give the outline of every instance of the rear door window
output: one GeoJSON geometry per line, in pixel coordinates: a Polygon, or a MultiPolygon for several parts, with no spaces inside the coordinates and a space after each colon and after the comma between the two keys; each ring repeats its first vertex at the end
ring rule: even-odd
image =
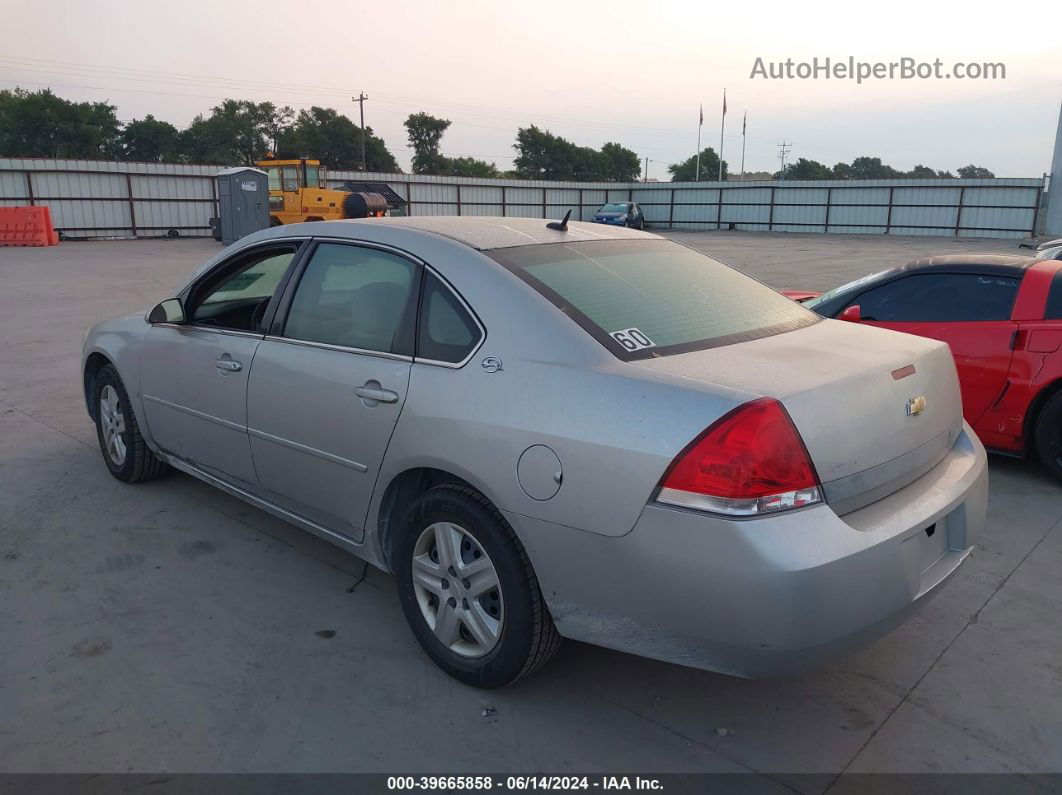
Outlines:
{"type": "Polygon", "coordinates": [[[425,273],[418,326],[417,359],[456,364],[465,360],[480,341],[482,334],[478,325],[454,294],[433,274],[425,273]]]}
{"type": "Polygon", "coordinates": [[[400,332],[408,323],[416,269],[412,262],[389,252],[353,245],[322,243],[316,247],[300,279],[291,302],[283,334],[288,338],[374,352],[400,353],[400,332]]]}
{"type": "Polygon", "coordinates": [[[733,343],[796,329],[818,322],[818,316],[757,281],[697,251],[666,240],[614,240],[512,247],[484,252],[527,282],[622,360],[641,359],[733,343]]]}
{"type": "Polygon", "coordinates": [[[1009,320],[1020,282],[1018,277],[995,274],[932,273],[906,276],[866,291],[851,301],[849,305],[859,305],[862,320],[885,322],[965,322],[1009,320]]]}

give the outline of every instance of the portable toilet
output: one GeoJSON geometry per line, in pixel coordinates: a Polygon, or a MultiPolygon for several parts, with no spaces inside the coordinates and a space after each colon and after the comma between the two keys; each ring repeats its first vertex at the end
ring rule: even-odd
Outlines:
{"type": "Polygon", "coordinates": [[[219,206],[219,225],[221,242],[228,245],[249,234],[269,227],[270,223],[268,200],[268,177],[265,171],[249,167],[237,167],[223,170],[217,173],[219,206]]]}

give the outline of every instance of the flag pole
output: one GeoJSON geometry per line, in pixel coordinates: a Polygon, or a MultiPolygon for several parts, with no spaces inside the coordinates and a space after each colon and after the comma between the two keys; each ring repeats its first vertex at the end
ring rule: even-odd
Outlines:
{"type": "Polygon", "coordinates": [[[744,177],[745,149],[747,118],[747,110],[745,110],[743,118],[742,141],[741,173],[741,180],[743,183],[744,177]]]}
{"type": "Polygon", "coordinates": [[[699,181],[699,173],[701,149],[701,132],[703,124],[703,102],[700,107],[700,112],[698,129],[696,155],[695,181],[699,181]]]}
{"type": "Polygon", "coordinates": [[[718,180],[722,182],[723,166],[723,139],[725,126],[726,104],[726,90],[724,87],[723,107],[722,112],[719,156],[719,163],[718,180]]]}

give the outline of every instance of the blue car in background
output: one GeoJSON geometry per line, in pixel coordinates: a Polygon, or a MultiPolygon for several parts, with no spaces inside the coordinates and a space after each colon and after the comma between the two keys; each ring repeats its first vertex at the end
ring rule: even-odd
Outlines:
{"type": "Polygon", "coordinates": [[[594,213],[592,222],[624,226],[639,229],[644,228],[644,215],[638,204],[633,202],[621,202],[617,203],[607,203],[594,213]]]}

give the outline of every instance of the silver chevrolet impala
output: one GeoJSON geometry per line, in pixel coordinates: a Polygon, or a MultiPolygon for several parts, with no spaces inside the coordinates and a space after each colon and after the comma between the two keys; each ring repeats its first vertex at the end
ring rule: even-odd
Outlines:
{"type": "Polygon", "coordinates": [[[463,682],[484,687],[502,686],[541,667],[566,637],[676,663],[747,677],[792,673],[886,632],[955,573],[969,553],[986,511],[987,475],[984,449],[963,421],[956,372],[946,344],[819,316],[708,256],[653,234],[609,226],[510,218],[426,218],[304,223],[247,236],[204,265],[178,294],[148,312],[98,324],[86,337],[83,360],[84,392],[108,469],[127,483],[149,480],[173,466],[346,549],[396,576],[402,607],[418,643],[440,667],[463,682]]]}

